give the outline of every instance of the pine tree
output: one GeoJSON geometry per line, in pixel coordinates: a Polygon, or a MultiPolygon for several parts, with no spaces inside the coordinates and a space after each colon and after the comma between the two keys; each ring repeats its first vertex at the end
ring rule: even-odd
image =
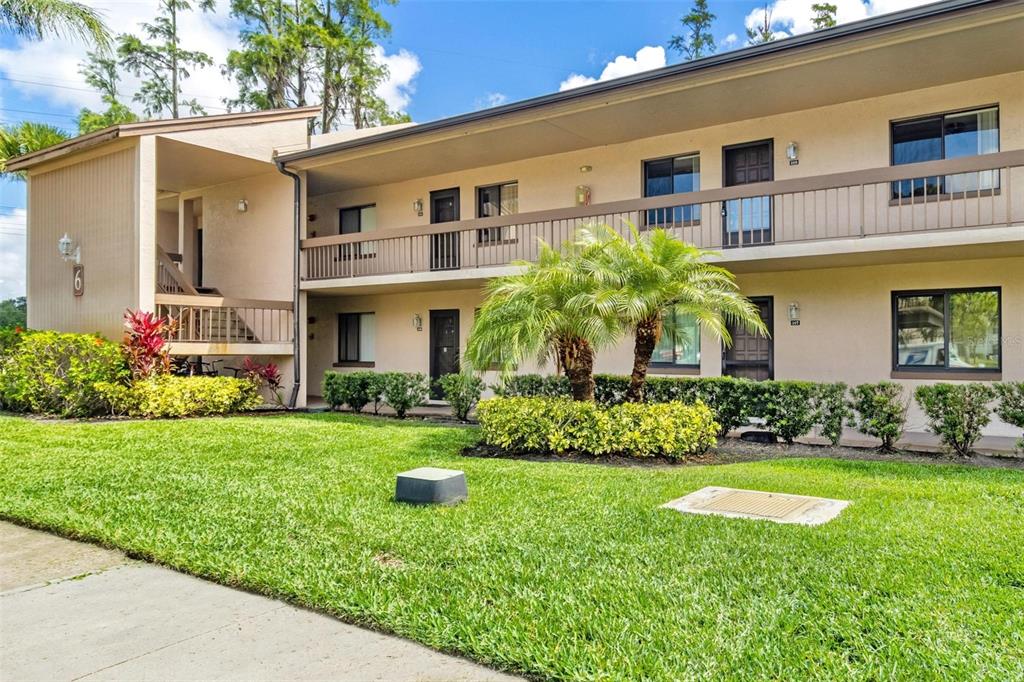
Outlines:
{"type": "Polygon", "coordinates": [[[79,72],[83,75],[87,83],[99,92],[102,100],[107,106],[106,111],[93,111],[87,108],[82,108],[78,117],[78,134],[82,135],[117,124],[137,121],[139,119],[130,108],[119,100],[118,86],[119,76],[116,60],[94,50],[88,53],[87,61],[81,65],[79,72]]]}
{"type": "Polygon", "coordinates": [[[836,19],[837,5],[825,2],[811,4],[812,10],[815,14],[811,20],[815,30],[820,30],[834,27],[836,24],[836,19]]]}
{"type": "Polygon", "coordinates": [[[770,42],[775,40],[775,36],[772,30],[772,12],[770,6],[766,5],[763,10],[762,23],[753,28],[747,28],[746,32],[749,44],[754,45],[770,42]]]}
{"type": "Polygon", "coordinates": [[[672,36],[669,42],[669,47],[685,55],[687,60],[697,59],[714,52],[714,39],[711,33],[711,25],[717,16],[709,11],[707,0],[696,0],[689,13],[680,19],[684,27],[684,34],[672,36]]]}
{"type": "MultiPolygon", "coordinates": [[[[201,51],[188,51],[181,48],[178,22],[179,14],[193,9],[190,0],[160,0],[159,13],[153,23],[143,23],[142,28],[149,40],[155,42],[145,42],[131,33],[119,36],[118,53],[121,65],[138,77],[144,78],[141,87],[133,99],[143,105],[147,116],[157,116],[166,110],[174,118],[178,118],[183,108],[195,115],[204,115],[205,111],[194,98],[186,100],[182,95],[181,82],[190,77],[190,67],[208,66],[213,64],[212,57],[201,51]]],[[[198,7],[205,12],[215,9],[215,0],[199,0],[198,7]]]]}

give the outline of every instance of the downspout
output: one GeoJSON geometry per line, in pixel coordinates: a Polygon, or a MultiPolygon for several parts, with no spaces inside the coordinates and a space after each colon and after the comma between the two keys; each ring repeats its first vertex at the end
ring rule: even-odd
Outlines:
{"type": "Polygon", "coordinates": [[[293,385],[289,402],[289,408],[295,408],[301,380],[300,301],[301,235],[301,177],[295,173],[286,169],[282,161],[275,159],[275,163],[280,173],[292,178],[294,187],[293,210],[294,247],[293,264],[293,385]]]}

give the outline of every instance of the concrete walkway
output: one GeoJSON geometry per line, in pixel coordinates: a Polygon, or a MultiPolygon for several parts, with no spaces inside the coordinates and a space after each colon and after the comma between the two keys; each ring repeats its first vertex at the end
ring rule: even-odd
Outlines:
{"type": "Polygon", "coordinates": [[[157,566],[130,560],[120,553],[0,522],[0,679],[9,682],[28,680],[273,680],[502,681],[516,679],[402,639],[357,628],[319,614],[198,579],[157,566]]]}

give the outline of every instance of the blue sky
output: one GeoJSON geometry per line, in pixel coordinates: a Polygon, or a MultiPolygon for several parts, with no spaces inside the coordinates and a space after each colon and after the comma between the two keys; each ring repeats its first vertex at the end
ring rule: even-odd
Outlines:
{"type": "MultiPolygon", "coordinates": [[[[602,78],[614,77],[680,61],[680,56],[664,48],[671,35],[680,29],[679,18],[688,11],[691,2],[647,1],[475,1],[407,0],[382,10],[393,26],[392,36],[381,44],[381,59],[390,66],[391,77],[380,92],[393,107],[408,111],[415,121],[426,121],[539,95],[602,78]]],[[[26,119],[48,122],[73,131],[75,115],[83,105],[99,105],[76,70],[85,50],[79,45],[51,39],[35,44],[0,35],[0,122],[7,124],[26,119]]],[[[0,299],[24,293],[24,183],[0,180],[0,299]]],[[[227,15],[227,0],[219,0],[216,14],[193,14],[182,23],[186,48],[208,51],[219,64],[237,36],[237,24],[227,15]]],[[[752,0],[708,0],[717,18],[712,29],[721,51],[743,46],[746,25],[756,22],[765,5],[752,0]]],[[[113,32],[136,31],[137,23],[154,15],[156,0],[84,0],[104,12],[113,32]]],[[[196,98],[212,113],[224,113],[223,96],[232,89],[216,67],[197,73],[182,86],[185,93],[196,98]]],[[[810,30],[811,0],[777,0],[770,4],[774,30],[780,37],[810,30]]],[[[841,22],[921,4],[921,0],[833,0],[841,22]]],[[[133,85],[129,80],[122,89],[128,93],[133,85]]]]}

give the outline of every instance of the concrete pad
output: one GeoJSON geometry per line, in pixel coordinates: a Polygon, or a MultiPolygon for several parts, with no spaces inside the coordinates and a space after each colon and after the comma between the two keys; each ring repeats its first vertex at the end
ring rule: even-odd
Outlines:
{"type": "Polygon", "coordinates": [[[726,516],[724,517],[764,520],[785,524],[820,525],[833,519],[849,505],[849,501],[789,494],[747,490],[712,486],[703,488],[661,506],[685,513],[726,516]]]}
{"type": "Polygon", "coordinates": [[[44,584],[52,581],[74,577],[122,565],[128,561],[122,553],[83,543],[71,542],[59,537],[9,524],[3,524],[0,549],[0,592],[44,584]]]}
{"type": "MultiPolygon", "coordinates": [[[[13,590],[0,594],[0,630],[4,680],[68,680],[75,679],[132,680],[269,680],[292,679],[372,680],[518,680],[456,657],[448,656],[406,640],[348,625],[335,619],[257,595],[239,591],[145,563],[123,560],[120,564],[78,579],[54,582],[22,577],[39,586],[13,590]]],[[[62,544],[71,556],[85,551],[79,544],[0,522],[0,545],[7,549],[10,538],[23,538],[49,552],[62,544]]],[[[12,568],[7,551],[0,555],[0,570],[6,575],[12,568]]]]}

